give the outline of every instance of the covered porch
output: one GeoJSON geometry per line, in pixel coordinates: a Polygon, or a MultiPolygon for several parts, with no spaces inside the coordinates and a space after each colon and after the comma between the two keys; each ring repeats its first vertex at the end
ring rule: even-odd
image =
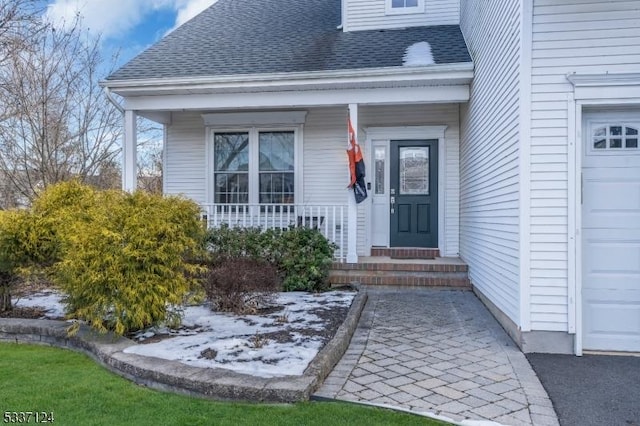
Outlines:
{"type": "Polygon", "coordinates": [[[391,187],[394,146],[413,141],[434,143],[435,175],[424,178],[434,186],[432,208],[436,210],[434,247],[444,256],[456,256],[458,252],[459,170],[459,104],[469,100],[469,85],[473,72],[471,64],[447,64],[428,68],[406,68],[389,77],[379,70],[368,71],[368,75],[356,75],[346,71],[336,72],[332,80],[273,76],[271,80],[249,83],[238,77],[226,81],[208,82],[191,79],[156,86],[135,84],[109,88],[124,98],[125,137],[123,155],[123,188],[130,191],[136,189],[137,115],[164,124],[163,184],[165,194],[182,194],[199,203],[209,227],[224,225],[245,227],[284,228],[291,226],[308,226],[316,228],[337,245],[336,262],[357,263],[360,257],[370,256],[374,247],[399,247],[390,237],[390,215],[394,214],[395,188],[391,187]],[[364,153],[369,197],[362,203],[356,205],[352,191],[347,189],[349,175],[346,155],[348,114],[364,153]],[[227,161],[217,161],[230,152],[235,159],[227,161]],[[274,157],[264,162],[266,154],[274,157]]]}

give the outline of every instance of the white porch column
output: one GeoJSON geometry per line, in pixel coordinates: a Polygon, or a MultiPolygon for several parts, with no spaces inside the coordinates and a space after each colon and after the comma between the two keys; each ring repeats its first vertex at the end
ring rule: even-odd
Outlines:
{"type": "MultiPolygon", "coordinates": [[[[357,246],[357,204],[352,189],[349,189],[347,198],[348,208],[348,216],[347,263],[358,263],[357,246]]],[[[358,104],[349,104],[348,106],[350,119],[353,127],[356,141],[357,143],[358,127],[358,104]]]]}
{"type": "Polygon", "coordinates": [[[137,187],[137,115],[135,111],[131,110],[126,110],[124,114],[124,134],[122,158],[122,189],[129,192],[135,191],[137,187]]]}

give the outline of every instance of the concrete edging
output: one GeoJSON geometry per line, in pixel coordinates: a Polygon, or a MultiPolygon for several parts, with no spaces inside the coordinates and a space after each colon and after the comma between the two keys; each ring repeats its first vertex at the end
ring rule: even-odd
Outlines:
{"type": "Polygon", "coordinates": [[[311,394],[320,386],[347,349],[367,300],[367,292],[361,291],[355,296],[346,318],[334,336],[316,356],[309,365],[302,376],[290,376],[271,378],[261,378],[217,368],[202,368],[189,366],[176,361],[171,361],[158,358],[124,353],[124,349],[137,344],[131,340],[109,333],[101,334],[86,326],[81,326],[79,332],[70,338],[67,334],[68,323],[63,321],[12,319],[0,319],[0,341],[49,345],[83,352],[113,372],[134,382],[155,389],[220,400],[264,402],[294,402],[308,400],[311,394]]]}

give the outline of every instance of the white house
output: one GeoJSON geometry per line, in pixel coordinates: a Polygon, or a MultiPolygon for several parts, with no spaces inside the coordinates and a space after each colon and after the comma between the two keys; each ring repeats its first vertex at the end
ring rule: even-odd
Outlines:
{"type": "Polygon", "coordinates": [[[525,352],[640,351],[640,56],[640,2],[617,0],[360,0],[265,0],[261,2],[221,0],[109,76],[102,85],[123,99],[126,127],[123,188],[135,189],[136,115],[165,124],[164,192],[185,194],[201,204],[210,222],[270,226],[286,223],[311,223],[340,245],[339,259],[354,264],[377,248],[424,247],[438,249],[442,257],[459,257],[467,264],[472,287],[525,352]],[[348,112],[366,157],[369,198],[357,206],[346,186],[348,179],[346,149],[348,112]]]}

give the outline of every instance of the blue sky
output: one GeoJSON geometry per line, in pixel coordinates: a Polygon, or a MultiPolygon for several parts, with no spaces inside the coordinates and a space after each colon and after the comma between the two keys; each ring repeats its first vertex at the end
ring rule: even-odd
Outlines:
{"type": "Polygon", "coordinates": [[[101,35],[104,55],[107,59],[119,51],[118,65],[121,65],[161,38],[173,29],[185,22],[218,0],[46,0],[47,4],[46,14],[48,19],[57,25],[72,22],[77,15],[82,17],[82,24],[91,32],[96,35],[101,35]]]}

